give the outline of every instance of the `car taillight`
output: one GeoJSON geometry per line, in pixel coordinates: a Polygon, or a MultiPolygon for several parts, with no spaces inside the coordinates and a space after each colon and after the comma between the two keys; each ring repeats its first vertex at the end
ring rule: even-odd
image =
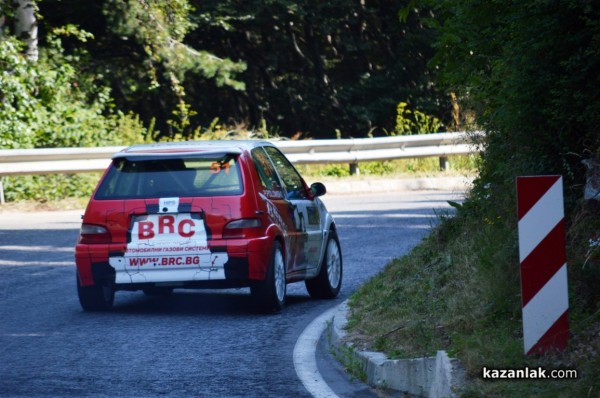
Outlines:
{"type": "Polygon", "coordinates": [[[79,243],[88,244],[103,244],[110,243],[111,239],[111,236],[109,232],[105,227],[97,225],[87,224],[82,224],[80,231],[79,243]]]}
{"type": "Polygon", "coordinates": [[[223,233],[223,239],[242,239],[257,235],[260,230],[259,229],[262,225],[260,219],[252,218],[246,219],[240,219],[232,221],[225,225],[223,233]]]}

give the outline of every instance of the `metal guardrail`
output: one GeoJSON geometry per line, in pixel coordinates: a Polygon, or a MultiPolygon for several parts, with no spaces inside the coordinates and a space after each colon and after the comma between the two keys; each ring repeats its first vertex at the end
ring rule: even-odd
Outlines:
{"type": "Polygon", "coordinates": [[[376,138],[349,139],[337,140],[278,141],[274,142],[286,155],[292,162],[300,164],[317,163],[356,163],[364,161],[389,160],[394,159],[427,157],[436,156],[443,157],[451,155],[475,153],[475,148],[470,142],[467,133],[439,133],[437,134],[417,135],[376,138]]]}
{"type": "MultiPolygon", "coordinates": [[[[439,133],[433,134],[388,137],[376,138],[287,141],[273,141],[294,164],[345,163],[350,165],[351,171],[358,172],[358,162],[425,157],[439,157],[441,168],[447,168],[447,156],[473,153],[479,150],[470,142],[468,133],[439,133]]],[[[109,165],[113,154],[125,148],[124,146],[112,146],[110,147],[84,148],[13,149],[0,151],[0,203],[4,203],[4,194],[1,177],[24,175],[64,173],[76,173],[102,171],[109,165]]]]}

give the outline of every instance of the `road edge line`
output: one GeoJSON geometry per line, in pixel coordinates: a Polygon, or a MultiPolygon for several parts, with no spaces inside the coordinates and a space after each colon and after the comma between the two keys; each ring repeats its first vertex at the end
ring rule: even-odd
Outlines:
{"type": "Polygon", "coordinates": [[[339,306],[334,306],[317,317],[303,330],[295,344],[293,352],[293,359],[295,371],[304,386],[314,398],[340,398],[329,386],[324,380],[319,372],[316,360],[316,353],[317,345],[322,334],[327,329],[327,324],[334,316],[339,306]]]}

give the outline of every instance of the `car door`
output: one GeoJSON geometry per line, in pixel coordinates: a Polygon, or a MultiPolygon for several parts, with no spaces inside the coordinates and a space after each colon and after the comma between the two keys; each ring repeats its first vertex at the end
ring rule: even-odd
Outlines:
{"type": "Polygon", "coordinates": [[[294,225],[296,233],[294,237],[295,251],[294,271],[318,266],[323,237],[321,229],[321,217],[318,206],[301,176],[285,156],[276,147],[266,146],[265,150],[271,159],[283,185],[285,196],[284,198],[287,202],[289,214],[294,225]]]}
{"type": "Polygon", "coordinates": [[[290,203],[286,200],[284,188],[271,160],[262,147],[257,147],[252,150],[252,156],[255,168],[259,177],[258,195],[265,203],[269,216],[274,223],[278,225],[282,232],[285,240],[285,248],[286,270],[289,273],[295,269],[295,260],[297,256],[296,243],[298,239],[298,231],[292,220],[290,209],[290,203]]]}

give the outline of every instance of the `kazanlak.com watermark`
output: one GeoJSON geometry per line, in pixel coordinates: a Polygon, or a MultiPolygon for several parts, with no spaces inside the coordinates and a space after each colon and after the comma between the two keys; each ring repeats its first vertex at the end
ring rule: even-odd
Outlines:
{"type": "Polygon", "coordinates": [[[492,380],[497,379],[578,379],[578,371],[575,369],[546,369],[541,367],[533,368],[528,367],[512,369],[500,369],[483,367],[482,374],[483,379],[488,379],[492,380]]]}

